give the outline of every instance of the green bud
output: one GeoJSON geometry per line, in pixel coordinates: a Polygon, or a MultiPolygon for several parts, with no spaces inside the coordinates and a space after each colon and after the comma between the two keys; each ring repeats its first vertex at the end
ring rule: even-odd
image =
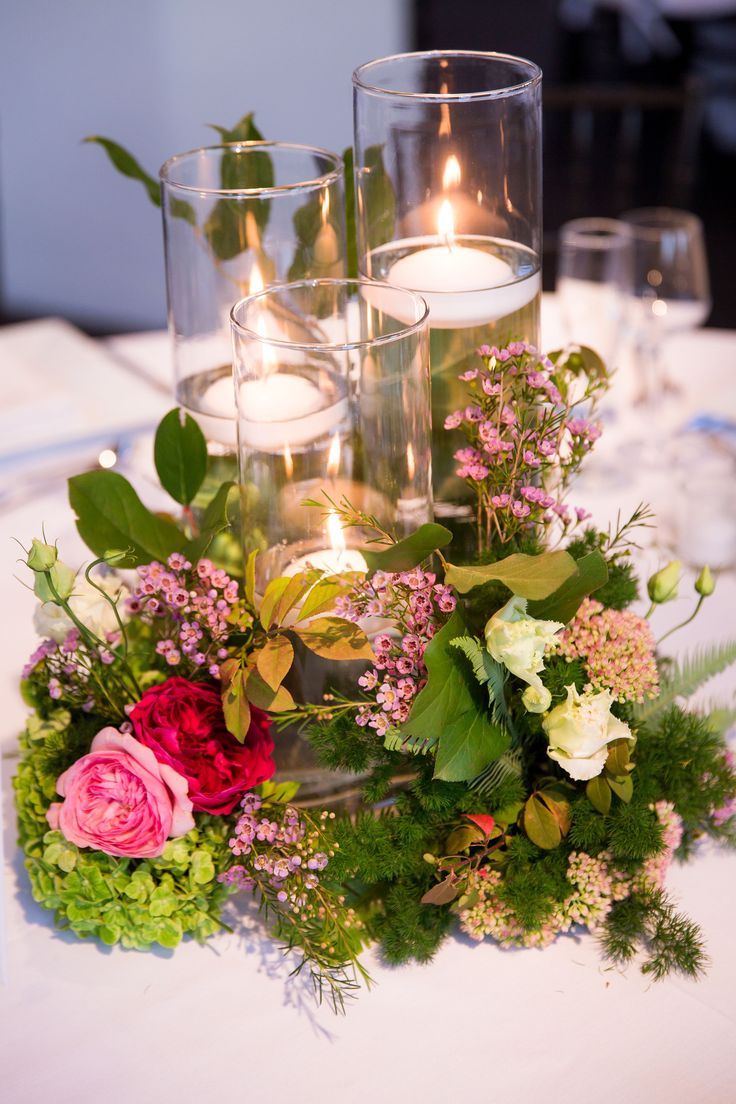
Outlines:
{"type": "Polygon", "coordinates": [[[48,570],[54,566],[58,559],[58,552],[56,546],[44,543],[34,538],[32,541],[32,547],[26,562],[28,567],[37,572],[42,572],[48,570]]]}
{"type": "Polygon", "coordinates": [[[702,569],[694,584],[696,592],[703,597],[711,596],[715,588],[715,581],[707,564],[702,569]]]}
{"type": "Polygon", "coordinates": [[[112,566],[118,565],[126,559],[130,553],[131,550],[111,549],[106,551],[102,557],[101,557],[107,565],[112,566]]]}
{"type": "Polygon", "coordinates": [[[49,578],[44,570],[37,572],[34,584],[34,592],[41,602],[53,602],[58,604],[59,600],[67,600],[73,592],[77,573],[59,560],[47,569],[49,578]],[[55,593],[51,590],[52,583],[55,593]]]}
{"type": "Polygon", "coordinates": [[[681,563],[678,559],[669,563],[659,571],[652,575],[648,581],[647,587],[649,596],[652,602],[659,604],[675,599],[678,594],[678,587],[681,568],[681,563]]]}

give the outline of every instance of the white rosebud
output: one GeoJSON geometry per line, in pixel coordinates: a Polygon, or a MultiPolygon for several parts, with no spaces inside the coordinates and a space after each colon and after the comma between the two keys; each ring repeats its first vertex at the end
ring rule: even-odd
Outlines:
{"type": "MultiPolygon", "coordinates": [[[[119,628],[113,609],[103,596],[81,573],[75,581],[68,603],[76,617],[98,638],[105,640],[108,633],[116,632],[119,628]]],[[[36,607],[33,620],[35,630],[41,637],[50,638],[61,644],[74,626],[64,609],[52,602],[48,601],[36,607]]],[[[124,608],[124,601],[130,591],[116,575],[97,576],[95,581],[114,601],[118,600],[118,612],[123,622],[127,619],[124,608]]]]}
{"type": "Polygon", "coordinates": [[[634,738],[628,726],[610,713],[613,698],[609,690],[597,692],[588,689],[581,696],[573,684],[567,688],[567,700],[557,706],[543,719],[542,724],[549,740],[548,755],[555,761],[575,780],[588,780],[600,774],[608,756],[608,744],[614,740],[634,738]]]}
{"type": "Polygon", "coordinates": [[[534,619],[526,614],[527,600],[514,595],[505,606],[490,618],[485,627],[486,646],[493,659],[502,664],[513,674],[525,682],[535,691],[534,695],[525,695],[522,700],[529,712],[544,712],[551,700],[538,674],[544,669],[544,657],[546,649],[556,641],[556,633],[564,627],[564,623],[534,619]]]}
{"type": "Polygon", "coordinates": [[[522,702],[528,712],[535,713],[545,713],[551,703],[551,692],[543,685],[539,688],[530,684],[522,695],[522,702]]]}

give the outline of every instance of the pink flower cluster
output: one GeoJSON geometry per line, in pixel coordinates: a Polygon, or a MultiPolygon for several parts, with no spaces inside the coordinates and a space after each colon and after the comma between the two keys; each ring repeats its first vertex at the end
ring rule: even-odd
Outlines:
{"type": "Polygon", "coordinates": [[[575,617],[560,636],[559,653],[569,661],[582,659],[593,689],[609,689],[617,700],[643,703],[645,696],[654,697],[659,693],[659,680],[655,657],[655,644],[648,621],[631,612],[607,609],[595,599],[585,598],[575,617]]]}
{"type": "Polygon", "coordinates": [[[65,703],[79,707],[87,713],[95,707],[95,697],[90,682],[90,669],[98,660],[106,664],[113,659],[112,653],[108,651],[92,654],[82,642],[78,630],[73,627],[60,644],[51,639],[44,639],[30,656],[22,671],[23,680],[35,676],[44,684],[50,697],[54,700],[64,699],[65,703]]]}
{"type": "Polygon", "coordinates": [[[207,559],[199,560],[195,567],[180,554],[176,552],[168,558],[166,567],[156,561],[138,568],[139,582],[127,603],[128,613],[139,616],[145,621],[166,621],[155,649],[169,667],[177,667],[182,673],[205,669],[214,678],[219,677],[219,661],[227,658],[226,640],[231,628],[228,619],[239,600],[238,584],[224,570],[217,568],[207,559]]]}
{"type": "Polygon", "coordinates": [[[462,429],[468,444],[453,454],[458,462],[457,475],[471,483],[478,493],[487,512],[496,517],[499,530],[518,528],[518,524],[549,523],[557,516],[565,527],[590,515],[580,509],[574,513],[543,488],[544,472],[553,467],[574,470],[600,435],[600,426],[581,417],[570,417],[554,378],[555,366],[532,346],[517,341],[504,349],[483,346],[479,351],[484,366],[465,371],[459,378],[469,384],[471,402],[464,408],[448,415],[444,424],[447,430],[462,429]]]}
{"type": "Polygon", "coordinates": [[[373,667],[358,679],[359,687],[373,699],[358,710],[355,720],[359,726],[372,726],[381,737],[394,725],[400,725],[407,719],[414,699],[426,682],[426,670],[423,660],[424,651],[440,625],[455,608],[456,599],[450,587],[436,582],[436,575],[418,568],[394,574],[379,571],[359,584],[348,596],[336,599],[336,610],[343,618],[353,621],[375,618],[386,622],[384,631],[379,631],[371,641],[376,658],[373,667]]]}
{"type": "MultiPolygon", "coordinates": [[[[319,874],[328,866],[329,854],[322,850],[322,837],[318,827],[309,826],[293,806],[286,805],[278,820],[262,813],[262,800],[257,794],[246,794],[242,801],[243,812],[237,822],[234,835],[228,842],[233,855],[247,861],[235,864],[217,877],[220,882],[238,889],[254,889],[259,881],[266,881],[276,892],[276,899],[285,910],[300,913],[306,906],[309,893],[319,886],[319,874]]],[[[319,816],[320,822],[334,818],[335,814],[324,811],[319,816]]]]}
{"type": "Polygon", "coordinates": [[[473,904],[460,910],[461,929],[474,939],[493,938],[503,947],[524,946],[548,946],[559,934],[570,931],[574,925],[583,925],[593,932],[599,930],[614,904],[645,888],[658,888],[662,886],[676,849],[682,837],[682,821],[670,802],[661,801],[652,807],[663,830],[664,850],[646,860],[640,871],[632,877],[616,867],[609,851],[594,857],[582,852],[572,852],[568,858],[567,879],[572,889],[564,901],[554,906],[544,923],[537,929],[525,929],[519,921],[512,907],[504,901],[502,893],[503,876],[497,868],[487,866],[474,873],[468,880],[467,893],[472,895],[473,904]]]}

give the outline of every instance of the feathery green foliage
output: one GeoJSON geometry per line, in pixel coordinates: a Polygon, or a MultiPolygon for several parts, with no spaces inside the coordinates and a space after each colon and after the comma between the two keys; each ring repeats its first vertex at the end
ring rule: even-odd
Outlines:
{"type": "Polygon", "coordinates": [[[607,919],[601,942],[605,955],[615,963],[625,964],[631,960],[640,949],[647,956],[641,971],[659,980],[674,970],[694,979],[702,974],[708,963],[699,929],[693,922],[678,912],[671,901],[660,889],[647,894],[636,894],[615,904],[607,919]]]}
{"type": "Polygon", "coordinates": [[[688,698],[710,679],[723,671],[736,661],[736,639],[699,649],[680,663],[674,662],[668,665],[661,680],[660,696],[634,707],[633,716],[636,724],[646,724],[674,704],[677,698],[688,698]]]}

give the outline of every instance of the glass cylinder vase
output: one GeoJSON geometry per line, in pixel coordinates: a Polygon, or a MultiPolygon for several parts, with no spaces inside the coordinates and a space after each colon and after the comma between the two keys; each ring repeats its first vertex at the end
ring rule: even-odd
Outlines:
{"type": "Polygon", "coordinates": [[[207,438],[211,455],[230,458],[234,468],[237,434],[233,389],[229,313],[236,300],[272,285],[306,277],[341,277],[345,266],[344,177],[342,158],[324,149],[274,142],[246,142],[205,147],[172,157],[160,169],[164,234],[169,327],[173,342],[176,395],[178,403],[196,417],[207,438]]]}
{"type": "MultiPolygon", "coordinates": [[[[243,299],[232,310],[235,388],[237,397],[243,553],[256,550],[255,591],[262,596],[270,580],[314,568],[333,575],[367,570],[366,549],[378,550],[376,525],[398,540],[432,518],[431,420],[426,302],[412,292],[359,280],[298,281],[243,299]],[[387,290],[394,296],[388,310],[381,299],[387,290]]],[[[356,680],[366,666],[320,659],[294,639],[295,659],[287,685],[297,701],[320,702],[327,691],[356,695],[356,680]]],[[[302,796],[329,795],[352,786],[355,778],[321,770],[296,731],[279,735],[277,764],[280,773],[302,782],[302,796]]]]}
{"type": "Polygon", "coordinates": [[[503,347],[513,340],[538,344],[539,328],[541,221],[541,71],[530,61],[500,54],[457,51],[437,51],[384,58],[368,63],[354,72],[355,168],[359,265],[363,275],[418,291],[425,297],[430,309],[435,514],[462,534],[472,523],[475,496],[455,474],[455,439],[443,429],[446,416],[468,405],[467,384],[457,378],[473,365],[476,349],[482,345],[503,347]]]}

